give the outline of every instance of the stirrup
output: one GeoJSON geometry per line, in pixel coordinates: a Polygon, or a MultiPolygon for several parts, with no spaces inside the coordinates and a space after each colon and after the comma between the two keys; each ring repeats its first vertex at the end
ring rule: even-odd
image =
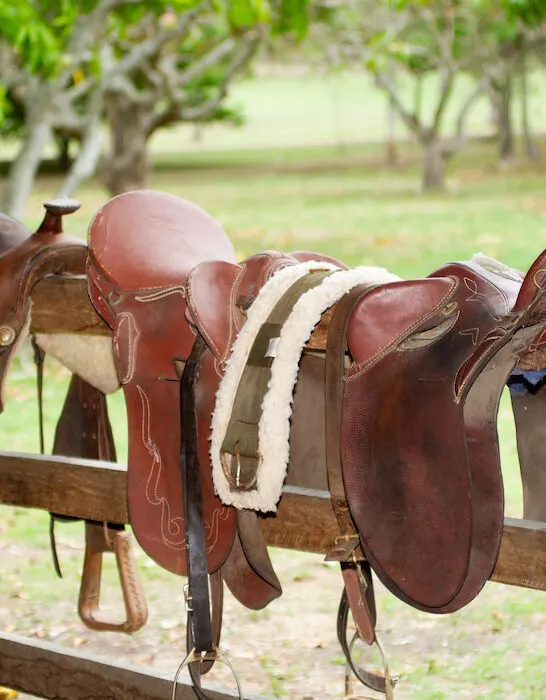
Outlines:
{"type": "Polygon", "coordinates": [[[82,621],[88,628],[101,631],[112,631],[132,634],[144,626],[148,617],[146,599],[134,558],[130,533],[123,529],[110,528],[106,523],[100,524],[86,520],[85,530],[86,534],[86,544],[78,604],[78,612],[82,621]],[[120,622],[106,619],[100,615],[100,595],[103,554],[112,552],[115,556],[122,592],[126,619],[120,622]]]}
{"type": "MultiPolygon", "coordinates": [[[[358,632],[355,632],[348,647],[350,657],[346,660],[345,667],[345,697],[349,699],[357,696],[353,696],[352,680],[353,674],[365,685],[378,692],[385,694],[385,700],[394,700],[394,688],[399,679],[399,676],[391,676],[388,661],[382,645],[377,635],[372,646],[376,646],[380,654],[384,670],[385,687],[384,691],[374,687],[371,683],[363,681],[358,671],[361,668],[355,664],[351,657],[353,648],[355,643],[359,638],[358,632]]],[[[358,698],[362,700],[375,700],[366,696],[358,695],[358,698]]],[[[369,676],[375,675],[361,669],[364,675],[369,676]]]]}
{"type": "MultiPolygon", "coordinates": [[[[179,675],[184,668],[192,663],[199,663],[208,662],[225,664],[231,672],[236,683],[237,691],[239,700],[245,700],[243,695],[242,686],[236,673],[233,667],[225,655],[223,654],[215,647],[212,651],[198,653],[194,647],[188,653],[178,668],[173,681],[173,687],[171,696],[171,700],[176,700],[176,695],[179,675]]],[[[206,695],[200,687],[192,683],[194,691],[199,700],[209,700],[210,696],[206,695]]]]}

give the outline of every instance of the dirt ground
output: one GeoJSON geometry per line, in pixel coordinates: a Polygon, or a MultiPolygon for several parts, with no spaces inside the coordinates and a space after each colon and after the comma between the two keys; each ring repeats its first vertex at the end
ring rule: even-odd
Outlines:
{"type": "MultiPolygon", "coordinates": [[[[530,683],[528,662],[546,658],[546,594],[489,584],[479,598],[458,615],[432,616],[409,609],[377,584],[380,633],[394,673],[403,674],[396,691],[397,700],[413,698],[517,698],[546,697],[544,674],[530,683]],[[500,658],[512,664],[509,679],[485,671],[500,658]],[[520,653],[515,660],[509,654],[520,653]]],[[[245,692],[298,700],[344,698],[344,667],[335,632],[336,611],[341,588],[337,565],[324,563],[319,556],[273,549],[272,557],[283,587],[283,596],[261,612],[246,611],[227,593],[225,604],[222,648],[240,675],[245,692]]],[[[82,549],[78,540],[60,538],[66,573],[64,580],[57,582],[47,565],[48,550],[30,551],[13,542],[1,542],[2,582],[0,589],[0,618],[4,631],[19,633],[137,664],[156,666],[173,674],[184,655],[185,631],[181,580],[162,571],[141,553],[139,557],[151,617],[145,628],[133,636],[88,631],[80,622],[75,610],[82,549]],[[47,572],[40,583],[33,574],[43,566],[47,572]]],[[[109,569],[105,586],[106,611],[116,611],[116,573],[109,569]]],[[[229,673],[221,669],[211,674],[211,682],[229,684],[229,673]]],[[[375,696],[355,684],[355,698],[375,696]]]]}

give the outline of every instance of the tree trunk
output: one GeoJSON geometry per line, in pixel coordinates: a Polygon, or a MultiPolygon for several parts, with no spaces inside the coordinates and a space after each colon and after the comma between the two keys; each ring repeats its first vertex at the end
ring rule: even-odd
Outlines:
{"type": "Polygon", "coordinates": [[[87,128],[78,154],[71,168],[59,189],[58,196],[69,197],[73,196],[83,181],[94,175],[99,160],[101,144],[100,131],[100,122],[99,115],[90,122],[87,128]]]}
{"type": "Polygon", "coordinates": [[[499,139],[500,157],[502,161],[508,161],[512,159],[514,155],[514,142],[512,118],[511,112],[512,92],[512,78],[509,72],[507,72],[504,84],[502,87],[501,99],[499,105],[499,139]]]}
{"type": "Polygon", "coordinates": [[[10,216],[20,219],[23,215],[25,204],[32,190],[33,185],[42,157],[43,151],[51,136],[51,126],[47,116],[39,112],[27,121],[26,134],[19,151],[10,168],[2,199],[2,211],[10,216]]]}
{"type": "Polygon", "coordinates": [[[70,156],[70,139],[56,134],[55,141],[57,148],[57,157],[56,161],[58,170],[60,173],[65,174],[70,170],[72,164],[72,160],[70,156]]]}
{"type": "Polygon", "coordinates": [[[398,159],[396,140],[396,109],[392,97],[389,96],[388,102],[387,123],[386,161],[388,166],[392,167],[396,166],[398,159]]]}
{"type": "Polygon", "coordinates": [[[528,97],[527,65],[525,47],[523,46],[521,50],[520,65],[521,110],[522,127],[523,131],[525,147],[527,155],[530,160],[537,160],[538,154],[531,131],[529,122],[528,97]]]}
{"type": "Polygon", "coordinates": [[[122,104],[121,100],[115,98],[109,101],[107,112],[110,129],[110,147],[107,155],[101,164],[99,177],[112,196],[135,189],[145,188],[148,174],[148,154],[147,150],[149,134],[144,123],[144,116],[134,104],[122,104]]]}
{"type": "Polygon", "coordinates": [[[424,149],[422,187],[424,191],[436,191],[445,189],[446,153],[442,146],[439,138],[435,137],[429,139],[423,143],[424,149]]]}

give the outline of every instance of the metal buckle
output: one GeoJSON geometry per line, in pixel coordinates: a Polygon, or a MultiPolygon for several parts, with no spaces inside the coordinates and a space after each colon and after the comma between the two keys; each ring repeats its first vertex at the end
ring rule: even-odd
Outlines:
{"type": "Polygon", "coordinates": [[[189,583],[186,583],[183,587],[183,593],[184,597],[185,609],[187,613],[193,612],[192,599],[193,601],[192,595],[191,597],[189,583]]]}
{"type": "MultiPolygon", "coordinates": [[[[332,561],[343,562],[348,561],[352,558],[356,561],[354,554],[355,550],[359,547],[360,541],[358,534],[345,535],[337,536],[334,541],[334,546],[325,557],[324,561],[332,561]]],[[[361,559],[364,557],[358,557],[361,559]]]]}

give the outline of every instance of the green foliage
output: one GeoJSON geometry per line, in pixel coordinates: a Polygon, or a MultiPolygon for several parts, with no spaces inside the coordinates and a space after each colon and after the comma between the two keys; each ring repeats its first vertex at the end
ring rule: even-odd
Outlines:
{"type": "Polygon", "coordinates": [[[509,18],[513,20],[520,20],[525,24],[529,26],[536,26],[543,22],[546,17],[546,3],[542,0],[503,0],[503,5],[509,18]]]}

